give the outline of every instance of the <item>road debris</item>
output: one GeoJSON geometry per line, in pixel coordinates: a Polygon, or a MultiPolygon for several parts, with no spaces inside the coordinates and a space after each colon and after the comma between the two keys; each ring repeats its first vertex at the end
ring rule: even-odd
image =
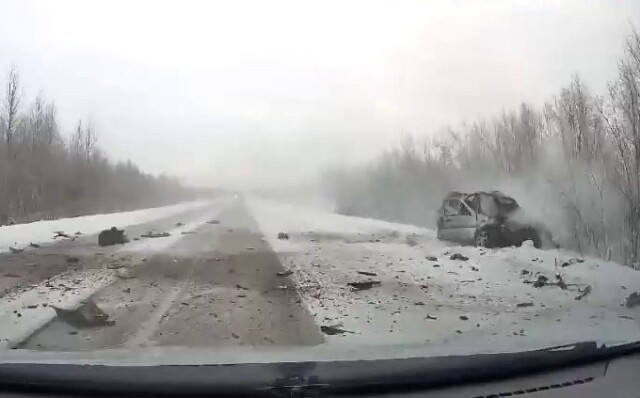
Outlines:
{"type": "Polygon", "coordinates": [[[592,289],[590,285],[588,285],[583,288],[580,288],[578,289],[579,293],[574,299],[578,301],[585,297],[589,294],[591,293],[592,289]]]}
{"type": "Polygon", "coordinates": [[[124,244],[129,242],[129,240],[126,236],[123,229],[122,231],[114,226],[109,229],[101,231],[98,237],[98,244],[103,247],[108,246],[119,244],[124,244]]]}
{"type": "Polygon", "coordinates": [[[516,307],[521,308],[525,307],[529,307],[534,306],[534,303],[532,302],[524,302],[516,304],[516,307]]]}
{"type": "Polygon", "coordinates": [[[115,321],[109,319],[109,315],[96,305],[93,300],[89,299],[73,310],[65,309],[52,306],[54,309],[59,319],[76,328],[87,328],[114,325],[115,321]]]}
{"type": "Polygon", "coordinates": [[[177,227],[183,227],[185,224],[181,222],[178,222],[174,225],[177,227]]]}
{"type": "Polygon", "coordinates": [[[549,278],[544,275],[538,275],[538,276],[535,282],[533,282],[533,287],[536,288],[540,288],[548,284],[549,278]]]}
{"type": "Polygon", "coordinates": [[[414,305],[419,306],[424,306],[425,304],[425,303],[421,301],[418,301],[414,302],[414,305]]]}
{"type": "Polygon", "coordinates": [[[479,270],[477,267],[473,266],[472,265],[471,270],[474,271],[478,272],[479,270]]]}
{"type": "Polygon", "coordinates": [[[381,281],[371,280],[373,281],[352,282],[346,284],[352,288],[352,289],[356,291],[367,290],[373,287],[381,284],[381,281]]]}
{"type": "Polygon", "coordinates": [[[438,264],[433,264],[434,269],[435,268],[439,268],[441,266],[438,264]]]}
{"type": "Polygon", "coordinates": [[[41,246],[39,244],[31,242],[29,245],[31,247],[36,248],[40,248],[41,246]]]}
{"type": "Polygon", "coordinates": [[[624,303],[627,308],[632,308],[636,306],[640,305],[640,293],[638,292],[633,292],[626,298],[625,303],[624,303]]]}
{"type": "Polygon", "coordinates": [[[431,261],[437,261],[438,259],[438,257],[429,255],[428,254],[425,258],[426,260],[431,261]]]}
{"type": "Polygon", "coordinates": [[[328,335],[336,335],[340,334],[349,333],[354,334],[354,332],[352,331],[346,330],[341,328],[342,324],[337,324],[339,325],[328,326],[324,326],[324,325],[320,326],[320,330],[324,333],[328,335]]]}
{"type": "Polygon", "coordinates": [[[525,269],[524,268],[521,272],[521,274],[522,276],[530,274],[530,271],[529,271],[525,269]]]}
{"type": "Polygon", "coordinates": [[[585,260],[580,258],[573,258],[571,259],[570,259],[561,263],[561,267],[563,268],[578,263],[584,263],[585,260]]]}
{"type": "Polygon", "coordinates": [[[186,235],[197,234],[197,232],[195,231],[182,231],[181,233],[182,235],[186,235]]]}
{"type": "Polygon", "coordinates": [[[432,320],[437,320],[437,317],[427,314],[425,318],[425,319],[432,320]]]}
{"type": "Polygon", "coordinates": [[[70,238],[70,236],[62,231],[54,231],[54,235],[55,234],[53,238],[54,239],[61,237],[62,238],[70,238]]]}
{"type": "Polygon", "coordinates": [[[287,233],[283,232],[279,232],[277,235],[277,239],[283,240],[287,240],[289,239],[289,235],[287,233]]]}
{"type": "Polygon", "coordinates": [[[373,272],[365,271],[355,271],[359,274],[367,276],[377,276],[377,273],[373,272]]]}
{"type": "Polygon", "coordinates": [[[469,319],[468,316],[464,315],[460,315],[459,318],[460,319],[465,321],[469,319]]]}
{"type": "Polygon", "coordinates": [[[467,261],[469,260],[469,258],[459,253],[455,253],[450,256],[450,260],[454,260],[467,261]]]}
{"type": "Polygon", "coordinates": [[[149,238],[155,238],[168,237],[172,235],[168,232],[157,232],[149,231],[148,233],[140,235],[142,236],[140,237],[149,238]]]}
{"type": "Polygon", "coordinates": [[[293,274],[294,272],[291,270],[284,270],[286,271],[281,271],[277,272],[277,275],[280,276],[288,276],[293,274]]]}

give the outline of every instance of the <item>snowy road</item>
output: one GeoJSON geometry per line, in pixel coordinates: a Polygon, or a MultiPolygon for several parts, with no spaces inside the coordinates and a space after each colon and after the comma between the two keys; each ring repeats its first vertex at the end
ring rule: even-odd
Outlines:
{"type": "MultiPolygon", "coordinates": [[[[560,250],[539,250],[529,247],[489,250],[457,246],[436,240],[432,231],[411,226],[345,216],[263,199],[226,197],[210,202],[138,213],[125,229],[132,238],[150,230],[172,232],[170,237],[138,240],[106,250],[97,246],[95,235],[82,235],[75,240],[49,244],[17,254],[0,254],[0,276],[5,294],[0,302],[0,346],[33,350],[80,351],[158,346],[221,347],[256,346],[283,346],[426,345],[435,354],[521,350],[584,340],[623,341],[640,338],[640,307],[626,308],[622,302],[631,292],[640,291],[639,271],[560,250]],[[51,305],[71,309],[90,296],[115,324],[109,326],[78,328],[57,316],[51,305]],[[554,280],[557,271],[568,285],[564,290],[555,284],[536,288],[531,283],[540,273],[554,280]],[[376,281],[370,289],[356,290],[349,283],[376,281]],[[320,326],[341,328],[343,333],[323,333],[320,326]],[[278,232],[287,232],[290,239],[277,239],[278,232]],[[451,259],[452,254],[461,254],[469,259],[451,259]],[[220,223],[206,223],[214,218],[220,223]]],[[[27,227],[20,227],[23,240],[30,238],[27,227]]],[[[76,226],[70,221],[59,221],[70,228],[76,226]]],[[[117,215],[123,227],[127,216],[117,215]]],[[[94,225],[93,232],[108,226],[94,225]]],[[[0,238],[10,233],[0,229],[0,238]]],[[[103,222],[112,222],[105,214],[103,222]]]]}

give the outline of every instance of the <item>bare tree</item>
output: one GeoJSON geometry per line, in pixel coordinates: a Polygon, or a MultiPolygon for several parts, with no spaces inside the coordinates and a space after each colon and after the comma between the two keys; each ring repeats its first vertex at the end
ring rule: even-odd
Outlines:
{"type": "Polygon", "coordinates": [[[5,125],[4,128],[5,138],[7,150],[10,155],[13,155],[13,139],[16,128],[18,112],[21,99],[21,95],[19,87],[19,76],[16,68],[12,67],[9,72],[6,87],[5,97],[3,105],[5,125]]]}

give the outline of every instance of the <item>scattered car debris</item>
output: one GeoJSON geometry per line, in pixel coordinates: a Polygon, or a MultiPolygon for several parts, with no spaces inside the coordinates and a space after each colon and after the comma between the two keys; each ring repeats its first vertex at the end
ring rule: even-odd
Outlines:
{"type": "Polygon", "coordinates": [[[435,256],[433,256],[429,255],[425,257],[426,260],[431,261],[436,261],[439,259],[435,256]]]}
{"type": "Polygon", "coordinates": [[[289,239],[289,235],[287,233],[283,232],[279,232],[277,235],[277,239],[283,240],[287,240],[289,239]]]}
{"type": "Polygon", "coordinates": [[[532,302],[524,302],[516,304],[516,307],[521,308],[534,306],[534,303],[532,302]]]}
{"type": "Polygon", "coordinates": [[[31,247],[36,248],[40,248],[41,246],[39,244],[31,242],[29,245],[31,247]]]}
{"type": "Polygon", "coordinates": [[[174,225],[177,227],[183,227],[185,224],[181,222],[178,222],[174,225]]]}
{"type": "Polygon", "coordinates": [[[155,238],[168,237],[172,235],[168,232],[157,232],[149,231],[148,233],[140,235],[142,236],[140,237],[149,238],[155,238]]]}
{"type": "Polygon", "coordinates": [[[213,219],[206,222],[208,224],[219,224],[220,222],[220,221],[216,219],[213,219]]]}
{"type": "Polygon", "coordinates": [[[468,316],[464,315],[460,315],[459,318],[459,319],[464,320],[465,320],[465,321],[469,319],[468,316]]]}
{"type": "Polygon", "coordinates": [[[469,260],[469,258],[459,253],[455,253],[450,256],[450,260],[454,260],[467,261],[469,260]]]}
{"type": "Polygon", "coordinates": [[[70,236],[62,231],[54,231],[54,235],[55,234],[53,238],[54,239],[61,237],[64,238],[70,238],[70,236]]]}
{"type": "Polygon", "coordinates": [[[348,283],[347,285],[351,287],[354,290],[359,291],[363,290],[367,290],[373,287],[381,284],[381,281],[371,280],[373,281],[352,282],[348,283]]]}
{"type": "Polygon", "coordinates": [[[277,275],[280,276],[288,276],[293,274],[294,272],[291,270],[287,270],[285,271],[281,271],[277,272],[277,275]]]}
{"type": "Polygon", "coordinates": [[[369,276],[377,276],[377,273],[373,272],[365,271],[357,271],[357,273],[362,275],[369,276]]]}
{"type": "Polygon", "coordinates": [[[126,236],[123,229],[122,231],[114,226],[109,229],[101,231],[98,237],[98,244],[103,247],[108,246],[119,244],[124,244],[129,242],[129,240],[126,236]]]}
{"type": "Polygon", "coordinates": [[[321,331],[326,334],[329,335],[335,335],[347,333],[351,333],[353,334],[354,332],[343,329],[340,326],[342,325],[338,324],[340,325],[330,326],[323,326],[325,325],[320,326],[321,331]]]}
{"type": "Polygon", "coordinates": [[[580,288],[578,289],[579,293],[574,299],[578,301],[585,297],[589,294],[591,293],[592,289],[590,285],[588,285],[583,288],[580,288]]]}
{"type": "Polygon", "coordinates": [[[426,319],[433,320],[437,320],[437,317],[427,314],[425,318],[426,319]]]}
{"type": "Polygon", "coordinates": [[[561,274],[560,273],[556,273],[555,277],[556,279],[556,283],[562,290],[566,290],[568,286],[567,285],[564,280],[561,274]]]}
{"type": "Polygon", "coordinates": [[[30,309],[35,309],[39,306],[36,304],[32,305],[28,305],[27,308],[30,309]]]}
{"type": "Polygon", "coordinates": [[[414,302],[414,305],[419,306],[424,306],[425,304],[425,303],[421,301],[418,301],[414,302]]]}
{"type": "Polygon", "coordinates": [[[477,267],[473,266],[472,265],[471,270],[474,271],[478,272],[479,270],[477,267]]]}
{"type": "Polygon", "coordinates": [[[24,248],[21,248],[9,247],[10,252],[14,254],[22,253],[24,250],[24,248]]]}
{"type": "Polygon", "coordinates": [[[574,264],[579,263],[584,263],[585,260],[580,258],[574,258],[570,259],[561,263],[561,267],[567,267],[574,264]]]}
{"type": "Polygon", "coordinates": [[[114,325],[115,321],[109,319],[108,314],[103,311],[93,300],[89,299],[81,304],[80,306],[72,310],[60,308],[53,306],[58,318],[72,326],[78,328],[87,328],[114,325]]]}
{"type": "Polygon", "coordinates": [[[522,276],[530,274],[530,271],[529,271],[525,269],[524,268],[521,272],[521,275],[524,275],[522,276]]]}
{"type": "Polygon", "coordinates": [[[535,282],[533,282],[533,287],[535,288],[539,288],[544,286],[548,284],[549,278],[544,275],[538,275],[538,276],[535,282]]]}
{"type": "Polygon", "coordinates": [[[72,264],[79,263],[80,259],[78,257],[74,256],[69,256],[68,258],[67,256],[66,262],[72,264]]]}
{"type": "Polygon", "coordinates": [[[633,292],[626,298],[625,303],[624,303],[627,308],[632,308],[636,306],[640,305],[640,293],[638,292],[633,292]]]}
{"type": "Polygon", "coordinates": [[[441,266],[438,264],[433,264],[434,269],[435,268],[439,268],[441,266]]]}

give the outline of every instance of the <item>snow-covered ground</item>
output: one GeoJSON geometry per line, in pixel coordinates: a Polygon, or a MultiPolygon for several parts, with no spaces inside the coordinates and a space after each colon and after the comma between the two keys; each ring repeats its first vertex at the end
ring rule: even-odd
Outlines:
{"type": "Polygon", "coordinates": [[[526,245],[520,248],[488,249],[465,247],[437,240],[433,231],[412,226],[333,214],[309,207],[289,205],[265,199],[251,198],[245,201],[261,229],[285,266],[295,272],[292,276],[307,306],[319,325],[336,326],[351,332],[327,337],[330,344],[361,345],[428,344],[434,354],[442,354],[520,350],[591,340],[613,343],[640,339],[640,307],[628,308],[622,304],[631,292],[640,291],[640,272],[627,267],[593,258],[586,258],[564,250],[539,250],[526,245]],[[565,289],[552,285],[535,288],[531,283],[540,273],[555,282],[557,272],[569,286],[565,289]],[[368,280],[381,281],[369,290],[354,291],[347,283],[368,280]],[[456,253],[468,257],[467,261],[450,259],[456,253]],[[279,232],[289,233],[289,240],[276,239],[279,232]],[[584,297],[578,298],[585,289],[592,289],[584,297]],[[573,263],[562,268],[564,261],[573,263]],[[571,262],[578,258],[584,262],[571,262]]]}
{"type": "Polygon", "coordinates": [[[114,226],[123,227],[131,225],[141,224],[161,218],[207,206],[211,202],[207,200],[201,200],[174,205],[126,212],[94,215],[46,221],[40,221],[31,223],[0,227],[0,253],[8,251],[10,247],[22,248],[32,243],[50,242],[56,231],[62,231],[72,234],[79,230],[85,235],[94,234],[114,226]]]}

